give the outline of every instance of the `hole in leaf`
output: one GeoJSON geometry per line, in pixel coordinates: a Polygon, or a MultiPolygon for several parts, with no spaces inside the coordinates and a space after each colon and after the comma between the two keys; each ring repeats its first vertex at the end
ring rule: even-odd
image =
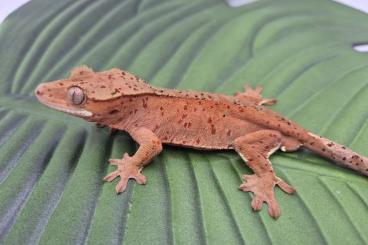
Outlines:
{"type": "Polygon", "coordinates": [[[359,43],[357,44],[353,44],[353,49],[358,52],[363,53],[368,53],[368,43],[359,43]]]}
{"type": "Polygon", "coordinates": [[[231,7],[238,7],[248,4],[252,3],[256,1],[259,1],[257,0],[226,0],[227,4],[231,7]]]}

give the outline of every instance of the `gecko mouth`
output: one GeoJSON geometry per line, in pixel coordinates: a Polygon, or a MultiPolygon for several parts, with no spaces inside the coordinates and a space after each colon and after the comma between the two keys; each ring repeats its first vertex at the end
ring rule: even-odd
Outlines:
{"type": "Polygon", "coordinates": [[[53,109],[70,114],[82,117],[89,117],[93,116],[93,113],[87,110],[86,110],[79,108],[69,108],[62,106],[58,105],[60,104],[55,104],[51,102],[44,99],[43,97],[36,93],[36,96],[39,101],[43,104],[53,109]]]}

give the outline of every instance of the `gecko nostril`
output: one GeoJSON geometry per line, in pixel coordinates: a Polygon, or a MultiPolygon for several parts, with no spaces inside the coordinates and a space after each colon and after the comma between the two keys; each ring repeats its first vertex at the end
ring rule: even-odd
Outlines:
{"type": "Polygon", "coordinates": [[[42,95],[43,93],[39,90],[37,90],[36,93],[38,95],[42,95]]]}

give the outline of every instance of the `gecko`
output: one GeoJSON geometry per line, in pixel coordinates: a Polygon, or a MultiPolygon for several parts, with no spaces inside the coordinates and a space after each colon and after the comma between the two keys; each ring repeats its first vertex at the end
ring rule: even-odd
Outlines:
{"type": "Polygon", "coordinates": [[[239,92],[232,96],[216,93],[157,88],[129,72],[116,68],[100,72],[96,72],[86,66],[73,68],[68,78],[39,84],[35,91],[36,98],[43,104],[52,108],[113,129],[127,132],[139,146],[135,154],[131,156],[126,153],[119,159],[109,159],[110,164],[116,166],[116,170],[107,175],[104,180],[110,182],[119,176],[120,179],[115,189],[118,194],[125,190],[129,179],[133,179],[139,184],[146,184],[146,179],[141,170],[154,159],[162,150],[164,144],[203,150],[235,150],[254,173],[242,175],[243,183],[238,187],[241,191],[253,193],[251,207],[256,211],[261,210],[264,202],[267,206],[269,215],[277,219],[281,213],[274,191],[276,185],[289,195],[295,192],[295,188],[276,175],[269,158],[275,151],[292,152],[303,147],[342,166],[353,169],[364,175],[368,175],[368,159],[343,145],[312,133],[290,120],[273,111],[268,107],[276,103],[276,99],[264,99],[261,94],[262,89],[259,85],[255,89],[248,85],[244,85],[245,92],[239,92]]]}

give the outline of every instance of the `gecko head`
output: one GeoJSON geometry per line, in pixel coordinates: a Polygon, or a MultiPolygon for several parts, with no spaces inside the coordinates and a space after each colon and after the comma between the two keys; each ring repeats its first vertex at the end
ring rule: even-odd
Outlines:
{"type": "Polygon", "coordinates": [[[90,96],[93,92],[88,84],[95,83],[95,72],[89,68],[84,66],[74,69],[71,73],[69,79],[58,80],[39,84],[35,90],[35,94],[38,100],[43,104],[51,108],[86,119],[92,118],[96,109],[96,101],[91,100],[90,96]]]}
{"type": "Polygon", "coordinates": [[[98,122],[102,118],[111,117],[108,112],[115,111],[117,104],[113,102],[124,96],[132,96],[144,93],[148,93],[152,92],[152,87],[134,75],[116,68],[101,72],[95,72],[89,68],[84,66],[73,69],[69,77],[70,78],[40,84],[35,91],[36,96],[39,101],[45,105],[54,109],[68,113],[88,120],[98,122]]]}

